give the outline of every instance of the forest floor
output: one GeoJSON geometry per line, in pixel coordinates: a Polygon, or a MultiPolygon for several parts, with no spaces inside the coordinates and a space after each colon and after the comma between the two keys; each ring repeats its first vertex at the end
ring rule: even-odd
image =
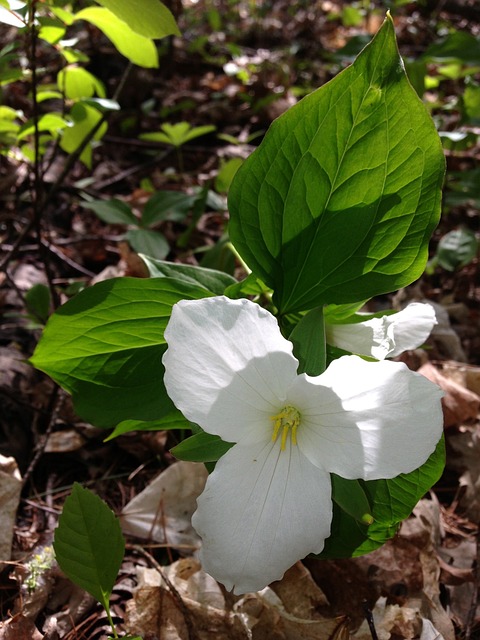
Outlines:
{"type": "MultiPolygon", "coordinates": [[[[374,304],[400,308],[413,299],[433,302],[439,321],[425,350],[406,353],[404,359],[413,370],[420,370],[443,387],[447,465],[440,480],[391,542],[366,557],[333,561],[308,559],[292,568],[283,580],[261,593],[235,599],[201,571],[194,554],[199,540],[187,522],[204,478],[193,463],[176,463],[169,451],[177,442],[175,432],[136,432],[105,442],[105,432],[82,421],[75,413],[69,397],[47,377],[27,364],[43,331],[25,294],[37,283],[54,289],[54,304],[62,303],[83,287],[115,276],[145,277],[144,265],[124,238],[126,226],[105,223],[81,204],[81,193],[95,199],[118,198],[139,212],[155,190],[167,189],[186,193],[210,183],[217,195],[192,223],[191,214],[166,220],[157,227],[169,244],[166,259],[236,271],[234,256],[211,248],[221,246],[228,218],[225,193],[218,175],[229,159],[246,157],[261,140],[271,121],[309,91],[325,83],[347,65],[384,19],[384,7],[365,14],[362,3],[349,3],[358,13],[344,13],[347,4],[333,0],[310,3],[279,0],[254,8],[251,3],[183,3],[175,4],[182,36],[164,43],[160,70],[131,69],[120,99],[121,111],[111,117],[107,134],[95,149],[91,170],[77,162],[43,213],[41,233],[29,227],[31,168],[5,155],[0,156],[0,243],[2,271],[0,275],[0,514],[4,560],[13,538],[11,558],[0,573],[0,599],[4,624],[0,626],[0,639],[103,640],[111,633],[102,608],[63,577],[49,554],[61,507],[75,480],[95,490],[122,518],[128,546],[111,604],[118,632],[143,635],[144,640],[223,638],[260,639],[359,638],[480,638],[480,274],[478,253],[450,269],[434,263],[414,285],[374,304]],[[125,506],[160,473],[166,504],[162,536],[141,545],[125,506]],[[138,134],[181,119],[195,126],[214,125],[217,130],[184,145],[178,154],[163,145],[138,139],[138,134]],[[14,499],[19,482],[23,488],[18,506],[14,499]]],[[[445,64],[428,58],[421,69],[422,78],[441,77],[440,83],[426,86],[423,96],[440,130],[468,133],[466,145],[446,147],[447,171],[443,217],[430,243],[432,259],[444,235],[457,229],[480,232],[480,111],[468,122],[462,109],[466,74],[440,73],[445,64]]],[[[392,4],[400,51],[406,60],[417,61],[449,30],[458,29],[480,38],[480,7],[476,1],[392,4]]],[[[91,38],[91,69],[112,95],[127,64],[99,38],[91,38]]],[[[16,108],[29,109],[27,87],[5,88],[4,101],[16,108]]],[[[60,153],[43,177],[46,190],[61,174],[66,159],[60,153]]],[[[475,84],[480,62],[469,78],[475,84]]],[[[4,41],[14,36],[4,27],[4,41]]],[[[463,71],[471,63],[459,60],[463,71]]]]}

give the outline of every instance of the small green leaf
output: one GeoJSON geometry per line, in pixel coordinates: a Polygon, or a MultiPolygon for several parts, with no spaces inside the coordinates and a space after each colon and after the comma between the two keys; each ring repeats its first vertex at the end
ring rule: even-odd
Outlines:
{"type": "Polygon", "coordinates": [[[340,324],[346,322],[366,304],[367,300],[343,305],[327,305],[324,310],[325,321],[334,324],[340,324]]]}
{"type": "Polygon", "coordinates": [[[153,40],[137,33],[108,9],[101,7],[88,7],[76,13],[75,20],[85,20],[96,26],[99,29],[109,38],[118,51],[133,63],[139,66],[147,68],[154,68],[158,67],[158,54],[153,40]]]}
{"type": "Polygon", "coordinates": [[[373,517],[371,514],[371,507],[364,490],[358,480],[347,480],[331,473],[332,489],[332,499],[342,510],[352,517],[358,522],[364,525],[369,525],[373,523],[373,517]]]}
{"type": "Polygon", "coordinates": [[[215,462],[227,452],[234,444],[225,442],[218,436],[209,434],[204,432],[200,432],[184,440],[179,444],[172,448],[170,451],[175,457],[181,460],[195,462],[215,462]]]}
{"type": "Polygon", "coordinates": [[[121,20],[128,24],[132,30],[139,34],[148,38],[158,39],[163,38],[169,35],[181,35],[172,13],[163,3],[158,0],[127,0],[97,0],[97,2],[107,8],[121,20]]]}
{"type": "Polygon", "coordinates": [[[139,136],[140,139],[168,144],[178,148],[184,144],[196,138],[216,130],[216,127],[212,125],[206,125],[197,127],[193,127],[187,122],[183,121],[175,124],[165,123],[161,126],[161,131],[144,133],[139,136]]]}
{"type": "Polygon", "coordinates": [[[461,61],[474,64],[480,62],[480,38],[475,37],[466,31],[454,31],[441,40],[436,42],[429,46],[423,57],[427,60],[431,60],[445,62],[446,60],[457,61],[461,61]]]}
{"type": "Polygon", "coordinates": [[[40,28],[38,33],[38,37],[53,45],[57,44],[64,36],[66,31],[65,23],[55,18],[45,17],[40,17],[38,20],[40,28]]]}
{"type": "Polygon", "coordinates": [[[236,281],[234,277],[220,271],[184,264],[174,263],[166,261],[156,260],[148,256],[140,255],[147,266],[149,274],[152,278],[165,277],[173,278],[205,289],[215,295],[222,295],[226,288],[236,283],[236,281]]]}
{"type": "Polygon", "coordinates": [[[264,283],[251,273],[243,280],[231,285],[225,289],[225,295],[233,299],[251,296],[271,295],[271,290],[266,287],[264,283]]]}
{"type": "Polygon", "coordinates": [[[130,207],[124,202],[115,198],[108,200],[96,200],[89,202],[80,202],[81,206],[85,208],[90,209],[104,222],[108,224],[138,225],[138,220],[133,213],[130,207]]]}
{"type": "Polygon", "coordinates": [[[219,169],[218,174],[215,180],[215,189],[220,193],[227,193],[235,175],[238,170],[243,163],[243,158],[232,158],[222,162],[219,169]]]}
{"type": "MultiPolygon", "coordinates": [[[[68,122],[63,117],[58,114],[52,113],[47,113],[39,118],[38,123],[38,129],[41,133],[47,131],[55,134],[63,130],[68,126],[68,122]]],[[[17,139],[20,140],[24,139],[29,136],[34,134],[35,130],[34,121],[30,120],[22,126],[18,135],[17,139]]]]}
{"type": "Polygon", "coordinates": [[[127,232],[126,238],[135,252],[139,254],[145,254],[159,260],[166,258],[170,251],[170,247],[164,235],[158,231],[153,231],[145,229],[135,229],[127,232]]]}
{"type": "MultiPolygon", "coordinates": [[[[60,143],[61,148],[68,154],[74,153],[86,138],[102,119],[101,113],[96,109],[82,102],[76,102],[72,108],[70,114],[73,121],[73,125],[65,129],[61,138],[60,143]]],[[[80,159],[87,167],[91,167],[92,151],[92,147],[90,142],[80,155],[80,159]]],[[[103,123],[99,128],[94,135],[95,140],[101,139],[107,130],[107,124],[103,123]]]]}
{"type": "Polygon", "coordinates": [[[142,225],[148,227],[152,226],[164,220],[172,220],[176,221],[183,220],[192,208],[197,196],[195,195],[190,195],[177,191],[162,190],[155,193],[146,203],[142,213],[142,225]]]}
{"type": "Polygon", "coordinates": [[[138,431],[156,431],[182,429],[191,429],[191,423],[177,410],[160,419],[151,421],[126,420],[118,424],[110,435],[104,441],[108,441],[127,433],[138,431]]]}
{"type": "Polygon", "coordinates": [[[439,265],[449,271],[454,271],[458,268],[469,264],[477,254],[479,245],[475,233],[466,228],[462,228],[452,231],[444,235],[439,242],[436,253],[436,258],[439,265]]]}
{"type": "Polygon", "coordinates": [[[60,70],[57,76],[57,84],[60,90],[64,92],[66,98],[73,100],[84,98],[89,98],[95,95],[105,98],[105,89],[101,81],[84,68],[73,65],[68,65],[60,70]]]}
{"type": "Polygon", "coordinates": [[[59,566],[70,580],[85,590],[100,602],[107,611],[109,610],[109,599],[123,558],[125,545],[119,522],[111,510],[99,497],[75,482],[70,496],[66,500],[55,534],[54,549],[59,566]]]}
{"type": "Polygon", "coordinates": [[[36,284],[29,289],[25,295],[25,299],[26,307],[30,315],[34,316],[36,320],[40,321],[42,323],[46,323],[50,312],[51,298],[49,289],[46,285],[40,284],[36,284]]]}
{"type": "Polygon", "coordinates": [[[207,249],[200,261],[200,265],[205,268],[209,268],[221,271],[233,275],[235,271],[236,264],[234,252],[232,251],[231,244],[226,233],[217,242],[215,245],[207,249]]]}

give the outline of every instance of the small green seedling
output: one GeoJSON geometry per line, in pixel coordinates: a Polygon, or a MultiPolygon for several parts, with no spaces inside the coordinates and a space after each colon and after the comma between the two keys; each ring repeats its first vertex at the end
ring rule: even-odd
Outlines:
{"type": "Polygon", "coordinates": [[[215,126],[209,125],[194,127],[187,122],[183,121],[175,124],[165,123],[161,126],[161,131],[145,133],[140,135],[140,139],[163,143],[172,146],[176,149],[180,173],[183,173],[183,157],[181,151],[181,147],[187,143],[199,137],[217,130],[215,126]]]}
{"type": "Polygon", "coordinates": [[[106,504],[97,496],[77,483],[74,483],[71,495],[66,499],[55,535],[54,548],[57,561],[61,569],[70,580],[93,596],[105,609],[115,640],[119,638],[110,613],[109,601],[116,578],[123,559],[125,544],[118,520],[106,504]]]}

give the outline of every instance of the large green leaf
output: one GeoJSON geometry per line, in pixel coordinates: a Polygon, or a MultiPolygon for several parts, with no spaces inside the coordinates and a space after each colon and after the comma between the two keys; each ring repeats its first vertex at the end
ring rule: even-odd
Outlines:
{"type": "Polygon", "coordinates": [[[409,284],[422,273],[426,263],[428,239],[439,218],[444,162],[441,145],[432,120],[407,79],[397,48],[392,20],[388,15],[381,29],[352,65],[330,82],[302,100],[273,123],[259,148],[249,157],[236,174],[229,193],[231,220],[229,228],[231,240],[252,271],[274,291],[274,301],[281,314],[313,308],[326,303],[349,303],[394,290],[409,284]]]}
{"type": "MultiPolygon", "coordinates": [[[[374,520],[371,525],[362,525],[358,520],[334,503],[334,508],[331,534],[320,557],[330,558],[353,557],[369,553],[383,544],[395,534],[402,520],[408,517],[417,503],[440,477],[443,470],[445,457],[445,445],[442,437],[433,453],[422,467],[408,474],[402,474],[390,480],[360,481],[371,507],[370,513],[374,520]]],[[[343,480],[344,486],[358,481],[343,480]]]]}
{"type": "Polygon", "coordinates": [[[149,38],[162,38],[169,35],[181,35],[172,13],[163,3],[158,0],[121,0],[97,0],[97,2],[107,8],[119,18],[128,24],[131,28],[135,32],[149,38]]]}
{"type": "Polygon", "coordinates": [[[75,482],[71,495],[67,498],[55,534],[54,548],[57,560],[63,572],[77,585],[84,589],[100,602],[108,612],[110,595],[124,555],[124,541],[119,522],[111,510],[99,497],[75,482]]]}
{"type": "Polygon", "coordinates": [[[158,67],[158,54],[153,40],[142,35],[133,30],[127,23],[121,20],[116,15],[106,8],[102,7],[88,7],[78,12],[75,16],[75,20],[84,20],[89,22],[94,25],[103,32],[121,54],[128,58],[133,63],[139,66],[147,68],[153,68],[158,67]]]}
{"type": "Polygon", "coordinates": [[[153,421],[177,411],[168,397],[163,382],[164,369],[161,361],[166,345],[163,334],[174,304],[182,299],[197,299],[210,295],[205,289],[169,278],[144,279],[120,278],[101,282],[85,290],[57,310],[51,317],[31,360],[32,364],[46,373],[73,395],[76,411],[86,420],[100,427],[112,427],[125,420],[153,421]]]}

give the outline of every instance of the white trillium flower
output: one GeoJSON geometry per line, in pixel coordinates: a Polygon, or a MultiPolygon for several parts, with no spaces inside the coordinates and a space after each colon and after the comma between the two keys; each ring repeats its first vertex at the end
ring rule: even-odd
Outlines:
{"type": "Polygon", "coordinates": [[[372,356],[379,360],[396,357],[405,351],[419,347],[426,341],[437,322],[434,307],[427,303],[411,303],[403,310],[393,314],[356,323],[336,324],[326,323],[326,337],[328,343],[350,352],[362,355],[372,356]]]}
{"type": "Polygon", "coordinates": [[[281,578],[289,567],[310,553],[320,554],[330,533],[332,510],[330,472],[348,479],[386,479],[414,470],[423,464],[434,450],[442,432],[441,390],[427,379],[397,362],[367,362],[356,356],[345,356],[333,362],[322,375],[314,377],[297,373],[298,362],[292,352],[292,344],[282,336],[276,320],[269,312],[251,301],[214,297],[176,303],[165,333],[168,348],[164,356],[166,388],[174,403],[188,419],[198,424],[207,432],[235,444],[218,462],[198,500],[192,523],[202,540],[201,560],[206,571],[237,594],[256,591],[281,578]]]}

